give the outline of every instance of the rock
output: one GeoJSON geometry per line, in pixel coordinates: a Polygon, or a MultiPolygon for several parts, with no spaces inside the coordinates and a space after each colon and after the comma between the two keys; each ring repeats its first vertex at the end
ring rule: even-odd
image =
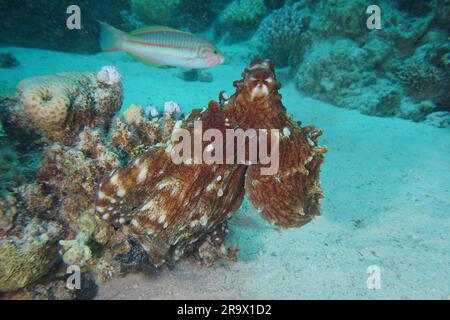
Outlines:
{"type": "Polygon", "coordinates": [[[441,128],[446,128],[450,127],[450,112],[446,111],[437,111],[439,112],[434,112],[430,114],[426,117],[425,123],[441,128]]]}
{"type": "Polygon", "coordinates": [[[11,68],[16,67],[20,65],[20,63],[11,52],[0,52],[0,68],[11,68]]]}

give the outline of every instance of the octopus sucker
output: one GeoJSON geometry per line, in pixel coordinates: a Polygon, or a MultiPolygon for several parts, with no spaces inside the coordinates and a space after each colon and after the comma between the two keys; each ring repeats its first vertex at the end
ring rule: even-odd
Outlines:
{"type": "MultiPolygon", "coordinates": [[[[324,159],[326,147],[318,145],[318,138],[324,133],[313,126],[302,127],[291,119],[281,101],[281,96],[278,91],[281,87],[276,77],[272,63],[264,60],[255,60],[242,74],[242,79],[235,81],[236,92],[228,98],[222,91],[219,96],[219,102],[211,101],[206,108],[193,110],[183,121],[177,122],[173,132],[178,133],[184,130],[193,138],[197,132],[196,121],[201,121],[203,133],[210,128],[226,137],[227,130],[253,130],[257,133],[264,132],[269,136],[269,132],[274,132],[275,140],[268,140],[266,148],[269,154],[278,152],[276,173],[266,175],[263,169],[272,164],[262,163],[260,154],[255,158],[250,153],[249,145],[254,137],[244,140],[243,160],[234,155],[224,154],[225,162],[208,164],[200,161],[193,154],[176,164],[172,157],[176,149],[176,141],[168,140],[152,147],[124,167],[105,177],[98,190],[95,203],[97,216],[103,216],[110,207],[113,212],[118,211],[127,223],[117,227],[126,235],[136,240],[147,254],[152,264],[157,267],[176,260],[193,249],[215,232],[237,211],[246,195],[262,217],[270,223],[283,227],[299,227],[309,222],[320,213],[320,200],[323,196],[319,183],[320,166],[324,159]]],[[[228,149],[230,141],[225,140],[218,144],[208,141],[191,139],[189,143],[192,150],[199,146],[210,154],[228,149]]],[[[231,150],[239,148],[233,143],[231,150]]]]}

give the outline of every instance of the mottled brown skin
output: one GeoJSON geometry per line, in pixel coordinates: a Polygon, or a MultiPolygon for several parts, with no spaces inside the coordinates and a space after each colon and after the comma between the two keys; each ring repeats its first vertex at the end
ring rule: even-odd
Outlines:
{"type": "MultiPolygon", "coordinates": [[[[142,156],[133,161],[126,167],[113,172],[101,183],[96,202],[96,211],[103,219],[119,225],[126,225],[126,231],[137,237],[143,248],[149,255],[154,265],[158,266],[170,259],[176,259],[182,256],[185,250],[215,227],[223,222],[240,207],[244,194],[244,180],[246,167],[241,165],[173,164],[167,145],[154,147],[142,156]]],[[[200,118],[203,122],[203,130],[215,128],[225,132],[224,115],[217,103],[211,103],[205,112],[193,111],[182,127],[193,132],[193,121],[200,118]]],[[[204,142],[203,149],[208,144],[204,142]]]]}
{"type": "MultiPolygon", "coordinates": [[[[170,154],[170,142],[161,146],[155,146],[142,156],[134,160],[124,168],[112,172],[100,185],[96,200],[96,214],[116,225],[123,233],[136,237],[156,267],[170,260],[176,260],[230,217],[240,207],[245,191],[264,219],[283,227],[301,226],[319,214],[319,200],[322,196],[319,184],[319,167],[323,160],[322,154],[327,149],[317,147],[317,138],[320,134],[311,127],[301,128],[290,119],[281,101],[281,96],[278,92],[280,85],[276,80],[273,67],[269,62],[259,60],[252,63],[243,73],[243,79],[234,83],[238,91],[227,100],[222,96],[223,106],[211,101],[206,111],[194,110],[182,124],[182,128],[188,129],[193,137],[193,121],[202,120],[203,132],[210,128],[219,129],[225,138],[225,130],[230,128],[281,129],[288,128],[290,135],[280,136],[280,168],[276,175],[263,177],[260,173],[261,164],[237,164],[233,165],[219,164],[173,164],[170,154]]],[[[202,142],[204,151],[209,142],[202,142]]]]}
{"type": "Polygon", "coordinates": [[[243,79],[233,82],[238,91],[225,103],[224,111],[230,114],[230,118],[244,129],[280,129],[280,135],[279,145],[280,163],[278,172],[274,175],[261,175],[260,170],[263,165],[257,164],[249,166],[246,178],[246,193],[251,202],[265,219],[282,227],[295,227],[303,225],[311,221],[313,217],[320,214],[319,200],[322,196],[322,192],[319,186],[319,179],[320,165],[323,161],[323,155],[326,151],[326,147],[318,147],[317,138],[323,133],[315,130],[313,126],[302,128],[290,119],[281,101],[281,95],[277,92],[281,85],[277,82],[272,63],[266,61],[256,60],[243,73],[243,79]],[[262,89],[263,85],[267,87],[267,95],[262,89]]]}

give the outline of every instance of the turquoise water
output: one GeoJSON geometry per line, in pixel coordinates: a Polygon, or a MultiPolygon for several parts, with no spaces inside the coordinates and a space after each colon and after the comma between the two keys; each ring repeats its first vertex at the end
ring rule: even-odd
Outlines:
{"type": "MultiPolygon", "coordinates": [[[[266,1],[262,0],[194,1],[113,0],[108,6],[95,1],[21,1],[0,2],[0,65],[0,297],[7,299],[366,299],[448,299],[450,294],[449,278],[450,84],[449,4],[444,1],[378,1],[377,8],[365,1],[266,1]],[[130,188],[120,174],[116,193],[110,212],[124,218],[124,222],[105,219],[104,194],[111,196],[102,186],[124,167],[132,165],[152,148],[166,148],[174,125],[189,123],[185,118],[192,110],[206,108],[210,100],[218,101],[221,90],[231,97],[237,89],[232,85],[253,60],[260,58],[272,61],[286,112],[303,127],[311,124],[324,132],[315,147],[328,146],[316,184],[323,190],[319,215],[306,225],[289,228],[267,222],[260,213],[262,207],[252,202],[249,186],[235,212],[196,229],[177,242],[181,228],[197,221],[195,215],[212,215],[209,205],[240,190],[242,183],[222,189],[214,200],[208,199],[209,182],[200,183],[198,198],[205,199],[205,207],[198,207],[194,196],[183,206],[183,194],[176,183],[151,187],[154,158],[147,164],[152,171],[138,171],[130,188]],[[116,52],[101,52],[99,19],[127,34],[150,25],[164,25],[190,34],[180,45],[177,30],[166,31],[162,38],[123,36],[142,43],[134,48],[115,45],[116,52]],[[144,208],[154,208],[162,228],[151,238],[140,237],[131,220],[144,208]],[[161,266],[148,246],[163,248],[168,243],[161,266]],[[158,69],[135,59],[137,54],[149,61],[169,64],[158,69]],[[202,67],[203,60],[214,61],[212,66],[192,71],[191,58],[202,67]],[[226,221],[228,233],[211,233],[226,221]],[[139,173],[146,185],[139,190],[139,173]],[[178,195],[168,201],[165,191],[178,195]],[[73,276],[80,274],[79,289],[73,276]],[[174,253],[186,244],[183,254],[174,253]],[[148,204],[161,196],[164,201],[148,204]],[[167,108],[181,108],[170,113],[167,108]],[[174,202],[176,209],[167,209],[174,202]]],[[[271,193],[262,209],[278,203],[286,204],[309,193],[300,183],[285,182],[287,192],[271,193]]],[[[184,181],[175,168],[156,167],[170,178],[184,181]]],[[[291,140],[295,132],[291,130],[282,134],[291,140]]],[[[294,215],[311,211],[300,206],[294,215]]],[[[266,75],[261,84],[271,86],[266,75]]],[[[216,183],[225,183],[222,172],[216,183]]]]}

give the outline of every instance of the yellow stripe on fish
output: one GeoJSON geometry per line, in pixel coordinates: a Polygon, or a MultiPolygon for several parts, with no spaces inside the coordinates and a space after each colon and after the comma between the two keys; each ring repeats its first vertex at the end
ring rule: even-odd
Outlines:
{"type": "Polygon", "coordinates": [[[169,66],[193,69],[209,68],[221,64],[224,59],[223,55],[218,48],[205,39],[190,33],[168,27],[160,26],[154,26],[142,28],[134,31],[128,34],[117,29],[101,21],[101,47],[103,51],[124,51],[128,53],[138,60],[148,65],[159,67],[164,66],[169,66]]]}

